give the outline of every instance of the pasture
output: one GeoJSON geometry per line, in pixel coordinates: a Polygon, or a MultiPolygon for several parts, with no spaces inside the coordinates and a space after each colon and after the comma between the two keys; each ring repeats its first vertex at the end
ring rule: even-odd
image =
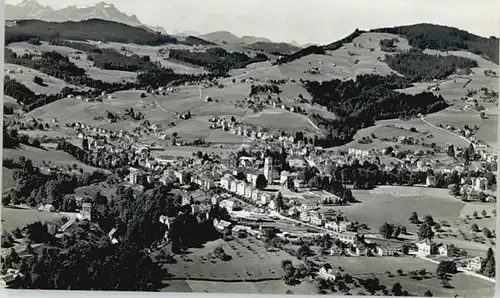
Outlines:
{"type": "Polygon", "coordinates": [[[299,285],[289,286],[285,284],[283,280],[276,280],[256,282],[218,282],[210,281],[188,280],[170,280],[165,282],[168,286],[160,291],[163,292],[187,292],[210,293],[220,293],[229,294],[227,293],[240,294],[285,294],[289,290],[293,293],[299,295],[311,295],[311,293],[316,293],[316,286],[310,282],[302,281],[299,285]]]}
{"type": "Polygon", "coordinates": [[[8,73],[4,74],[19,82],[25,85],[31,90],[36,93],[45,94],[49,95],[52,94],[58,94],[65,87],[69,87],[78,90],[82,90],[82,88],[67,83],[62,80],[48,75],[38,71],[37,70],[14,64],[6,63],[4,69],[16,71],[17,69],[21,69],[23,73],[8,73]],[[35,76],[37,76],[43,79],[44,86],[34,83],[33,80],[35,76]]]}
{"type": "Polygon", "coordinates": [[[278,109],[267,109],[263,111],[256,114],[247,115],[240,121],[243,123],[278,129],[284,129],[294,131],[302,131],[306,130],[319,132],[318,131],[311,121],[305,116],[289,112],[284,110],[278,109]]]}
{"type": "Polygon", "coordinates": [[[239,279],[243,280],[262,279],[271,279],[280,278],[284,275],[281,266],[281,261],[287,259],[292,260],[296,266],[301,262],[283,251],[269,252],[264,248],[264,244],[260,240],[250,237],[246,238],[235,238],[234,240],[227,242],[220,239],[206,243],[204,247],[199,249],[195,248],[191,249],[189,253],[181,256],[176,256],[179,262],[175,264],[167,264],[166,267],[171,275],[176,278],[195,279],[232,280],[239,279]],[[225,253],[231,257],[229,261],[215,260],[210,257],[214,250],[219,244],[224,249],[225,253]]]}
{"type": "Polygon", "coordinates": [[[152,46],[132,44],[128,44],[112,42],[104,43],[98,43],[94,41],[90,41],[87,43],[93,44],[101,48],[111,48],[123,53],[122,49],[125,49],[127,55],[134,54],[141,56],[149,56],[152,61],[156,61],[160,62],[163,67],[172,69],[174,72],[184,74],[198,74],[207,73],[200,67],[196,66],[166,58],[158,55],[158,51],[163,48],[164,49],[191,49],[191,47],[184,45],[177,45],[171,44],[160,47],[158,46],[152,46]]]}
{"type": "Polygon", "coordinates": [[[33,209],[25,209],[10,207],[1,207],[2,231],[11,231],[17,228],[21,228],[26,225],[37,221],[46,222],[50,222],[59,219],[65,216],[59,213],[46,212],[33,209]]]}
{"type": "Polygon", "coordinates": [[[3,167],[2,168],[2,192],[4,192],[6,190],[16,186],[17,184],[13,176],[14,171],[10,169],[3,167]]]}
{"type": "MultiPolygon", "coordinates": [[[[449,289],[444,288],[440,285],[440,281],[436,277],[435,271],[438,265],[418,258],[408,257],[350,257],[326,256],[322,258],[334,268],[342,267],[346,273],[356,278],[368,278],[373,274],[380,280],[380,284],[386,285],[390,292],[393,284],[398,282],[402,285],[403,289],[416,296],[422,296],[428,289],[432,292],[434,296],[452,296],[456,294],[466,294],[467,297],[483,297],[490,296],[494,291],[494,284],[478,278],[459,273],[452,277],[450,284],[453,288],[449,289]],[[410,279],[407,275],[408,271],[426,269],[426,271],[432,274],[432,278],[424,279],[419,281],[410,279]],[[400,276],[395,272],[402,268],[404,276],[400,276]],[[385,274],[386,271],[392,272],[393,277],[387,277],[385,274]]],[[[359,291],[363,292],[362,288],[354,288],[352,292],[354,295],[359,291]]]]}
{"type": "Polygon", "coordinates": [[[367,224],[371,231],[378,233],[378,229],[383,223],[388,222],[395,224],[401,224],[407,227],[409,232],[416,232],[418,227],[409,223],[409,218],[413,211],[417,213],[422,220],[425,215],[431,215],[436,221],[441,220],[451,220],[458,217],[464,205],[464,203],[448,194],[448,189],[436,189],[420,187],[381,186],[371,190],[353,190],[353,196],[360,203],[354,203],[347,206],[337,206],[333,208],[344,213],[349,220],[367,224]]]}
{"type": "Polygon", "coordinates": [[[34,165],[40,166],[44,162],[49,162],[57,166],[70,166],[77,165],[77,167],[82,168],[86,172],[92,172],[98,169],[84,164],[66,152],[48,149],[44,149],[32,147],[31,146],[21,145],[21,147],[17,149],[7,148],[3,148],[3,158],[10,158],[16,160],[20,157],[25,157],[31,159],[34,165]]]}

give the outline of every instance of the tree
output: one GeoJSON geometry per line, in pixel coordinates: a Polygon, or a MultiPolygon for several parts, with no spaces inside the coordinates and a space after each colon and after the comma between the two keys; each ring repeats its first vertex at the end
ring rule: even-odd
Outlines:
{"type": "Polygon", "coordinates": [[[432,230],[431,226],[425,223],[421,225],[418,232],[418,236],[420,240],[427,239],[432,240],[433,236],[434,238],[434,233],[432,230]]]}
{"type": "Polygon", "coordinates": [[[487,215],[487,214],[486,210],[483,209],[481,213],[481,214],[484,219],[487,215]]]}
{"type": "Polygon", "coordinates": [[[403,292],[402,294],[402,287],[400,283],[398,282],[394,284],[391,291],[395,296],[402,296],[403,292]]]}
{"type": "Polygon", "coordinates": [[[21,260],[19,256],[14,248],[11,248],[10,253],[10,257],[13,263],[17,264],[20,260],[21,260]]]}
{"type": "Polygon", "coordinates": [[[309,246],[304,244],[297,250],[297,258],[302,259],[305,257],[310,256],[312,253],[311,248],[310,250],[309,246]]]}
{"type": "Polygon", "coordinates": [[[266,178],[263,174],[259,174],[256,181],[256,187],[257,189],[262,190],[266,188],[268,184],[268,182],[266,178]]]}
{"type": "Polygon", "coordinates": [[[492,213],[495,217],[496,216],[496,212],[497,213],[495,208],[494,210],[493,208],[492,213]]]}
{"type": "Polygon", "coordinates": [[[433,297],[433,295],[431,291],[429,290],[428,290],[424,293],[424,297],[433,297]]]}
{"type": "Polygon", "coordinates": [[[402,227],[399,225],[394,228],[394,232],[392,236],[393,238],[397,239],[401,233],[402,231],[402,227]]]}
{"type": "Polygon", "coordinates": [[[279,211],[283,210],[285,206],[284,205],[283,196],[280,190],[276,193],[275,200],[275,205],[277,210],[279,211]]]}
{"type": "Polygon", "coordinates": [[[398,269],[397,271],[398,275],[402,275],[403,274],[403,270],[402,269],[398,269]]]}
{"type": "Polygon", "coordinates": [[[480,231],[478,225],[475,223],[473,223],[471,227],[471,230],[474,232],[478,232],[480,231]]]}
{"type": "Polygon", "coordinates": [[[487,229],[489,228],[484,227],[482,231],[485,237],[488,238],[492,238],[493,235],[492,234],[491,230],[487,229]]]}
{"type": "Polygon", "coordinates": [[[496,273],[496,268],[495,257],[492,248],[488,248],[487,255],[483,262],[482,267],[480,273],[481,273],[488,277],[495,277],[496,273]]]}
{"type": "Polygon", "coordinates": [[[434,225],[434,221],[432,216],[430,215],[426,215],[424,218],[424,222],[429,225],[432,226],[434,225]]]}
{"type": "Polygon", "coordinates": [[[455,146],[452,145],[448,146],[447,155],[451,157],[455,157],[455,152],[454,147],[455,146]]]}
{"type": "Polygon", "coordinates": [[[387,239],[392,237],[392,236],[394,232],[394,226],[391,224],[386,222],[380,227],[379,231],[382,236],[387,239]]]}
{"type": "Polygon", "coordinates": [[[4,196],[2,200],[3,207],[4,206],[9,206],[11,202],[11,197],[10,193],[5,195],[4,196]]]}
{"type": "Polygon", "coordinates": [[[413,224],[417,224],[420,223],[418,216],[416,212],[412,212],[412,214],[410,218],[409,217],[409,221],[413,224]]]}
{"type": "Polygon", "coordinates": [[[440,276],[448,274],[455,274],[457,271],[457,267],[455,262],[453,261],[446,261],[446,260],[440,262],[436,270],[436,274],[439,276],[440,276]]]}
{"type": "Polygon", "coordinates": [[[39,85],[43,85],[44,83],[42,78],[38,76],[35,76],[33,79],[33,81],[34,83],[39,85]]]}

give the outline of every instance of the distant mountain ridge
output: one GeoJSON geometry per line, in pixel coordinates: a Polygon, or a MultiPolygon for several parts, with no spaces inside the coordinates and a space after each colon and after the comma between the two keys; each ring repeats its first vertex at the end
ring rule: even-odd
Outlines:
{"type": "Polygon", "coordinates": [[[136,15],[128,15],[118,10],[113,4],[109,4],[105,2],[100,2],[94,5],[78,6],[73,5],[61,9],[55,10],[48,6],[43,6],[35,0],[25,0],[17,5],[5,4],[5,20],[35,19],[53,22],[80,21],[90,19],[100,19],[122,23],[132,26],[160,32],[162,34],[167,34],[166,30],[159,26],[152,26],[144,24],[138,19],[136,15]]]}

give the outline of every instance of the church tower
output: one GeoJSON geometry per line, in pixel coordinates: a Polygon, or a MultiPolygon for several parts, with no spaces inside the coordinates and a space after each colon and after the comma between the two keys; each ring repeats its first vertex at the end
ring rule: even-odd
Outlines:
{"type": "Polygon", "coordinates": [[[272,184],[273,182],[274,177],[273,166],[273,158],[271,157],[267,157],[265,158],[264,169],[264,176],[266,177],[268,184],[272,184]]]}

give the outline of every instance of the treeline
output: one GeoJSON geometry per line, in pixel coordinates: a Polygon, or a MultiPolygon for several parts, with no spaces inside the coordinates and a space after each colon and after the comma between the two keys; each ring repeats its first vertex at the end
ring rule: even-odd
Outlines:
{"type": "Polygon", "coordinates": [[[57,39],[53,39],[49,41],[50,46],[51,45],[62,46],[71,48],[84,52],[100,52],[101,50],[98,46],[84,42],[80,42],[72,41],[57,39]]]}
{"type": "Polygon", "coordinates": [[[251,85],[250,92],[250,96],[255,95],[261,93],[273,93],[277,94],[281,93],[281,91],[278,85],[274,84],[269,84],[271,85],[251,85]]]}
{"type": "Polygon", "coordinates": [[[152,62],[149,56],[139,56],[135,54],[128,56],[121,53],[114,49],[109,48],[105,49],[100,49],[100,51],[96,51],[92,52],[87,55],[87,59],[94,62],[94,66],[102,69],[109,70],[117,70],[134,72],[146,70],[155,70],[161,68],[160,62],[152,62]]]}
{"type": "Polygon", "coordinates": [[[427,49],[431,49],[444,51],[463,50],[469,51],[486,57],[496,64],[499,64],[499,39],[496,37],[484,38],[456,28],[431,24],[417,24],[415,25],[403,26],[391,28],[383,28],[371,30],[371,32],[380,32],[400,35],[408,39],[410,45],[423,50],[427,49]]]}
{"type": "Polygon", "coordinates": [[[306,56],[314,54],[321,55],[325,54],[325,49],[321,46],[317,46],[313,45],[300,50],[292,54],[283,56],[281,58],[277,59],[275,63],[278,65],[291,62],[299,59],[306,56]]]}
{"type": "Polygon", "coordinates": [[[211,48],[203,52],[192,52],[188,50],[178,50],[176,49],[170,50],[170,58],[196,65],[201,66],[214,73],[223,75],[232,69],[243,68],[250,64],[270,60],[267,56],[261,53],[252,58],[243,53],[233,52],[229,52],[221,48],[211,48]]]}
{"type": "Polygon", "coordinates": [[[391,38],[393,39],[381,39],[379,43],[380,46],[382,51],[387,52],[395,52],[397,48],[395,44],[399,42],[399,39],[395,38],[391,38]]]}
{"type": "Polygon", "coordinates": [[[80,42],[60,40],[51,40],[49,44],[68,47],[88,53],[87,54],[87,59],[93,62],[96,67],[107,70],[118,70],[134,72],[142,70],[155,69],[161,68],[161,64],[158,62],[152,62],[149,56],[140,56],[135,54],[127,56],[112,48],[100,48],[96,45],[80,42]]]}
{"type": "Polygon", "coordinates": [[[16,26],[7,26],[5,29],[5,45],[15,42],[27,41],[33,38],[38,38],[41,40],[48,41],[56,39],[61,39],[82,41],[93,40],[107,42],[132,43],[142,45],[149,45],[153,46],[167,44],[179,43],[175,37],[153,33],[141,28],[135,27],[121,23],[99,19],[89,19],[84,21],[74,22],[70,21],[64,22],[49,22],[38,20],[17,20],[16,26]]]}
{"type": "Polygon", "coordinates": [[[179,43],[191,46],[200,45],[216,45],[216,44],[205,40],[198,37],[192,36],[187,36],[184,41],[179,41],[179,43]]]}
{"type": "MultiPolygon", "coordinates": [[[[76,222],[71,226],[72,232],[64,235],[60,238],[55,237],[59,224],[43,224],[39,221],[28,225],[23,229],[30,242],[44,244],[41,249],[35,249],[29,244],[25,245],[29,255],[22,258],[6,258],[9,266],[18,268],[23,275],[8,283],[8,288],[19,289],[84,290],[141,291],[156,291],[162,287],[161,281],[167,277],[168,273],[143,250],[139,247],[123,240],[119,245],[115,245],[110,241],[107,231],[102,230],[94,224],[87,221],[76,222]]],[[[22,236],[22,232],[17,232],[22,236]]]]}
{"type": "Polygon", "coordinates": [[[313,54],[323,55],[327,51],[334,51],[342,47],[345,43],[349,43],[353,41],[357,37],[361,35],[364,31],[357,29],[348,36],[340,40],[327,45],[321,46],[310,46],[306,48],[300,50],[290,55],[286,55],[276,61],[276,64],[282,64],[294,61],[306,56],[313,54]]]}
{"type": "Polygon", "coordinates": [[[17,182],[17,186],[11,189],[3,198],[3,204],[19,204],[23,203],[33,207],[43,204],[52,204],[56,210],[61,210],[69,212],[74,212],[76,208],[76,202],[74,198],[65,195],[72,194],[76,188],[101,182],[107,179],[107,175],[103,172],[99,171],[95,171],[92,173],[85,173],[81,175],[71,175],[59,172],[47,175],[40,172],[39,168],[34,166],[31,160],[21,156],[17,161],[9,159],[4,159],[4,167],[14,170],[14,178],[17,182]]]}
{"type": "Polygon", "coordinates": [[[442,79],[454,73],[458,69],[470,70],[471,68],[478,67],[477,61],[467,58],[455,56],[448,56],[432,55],[426,54],[419,50],[411,50],[391,55],[386,55],[385,60],[389,67],[399,73],[408,77],[414,82],[423,81],[427,81],[435,79],[442,79]]]}
{"type": "Polygon", "coordinates": [[[32,91],[23,84],[20,83],[6,75],[4,78],[4,94],[16,99],[18,103],[22,105],[26,105],[36,100],[38,96],[32,91]]]}
{"type": "MultiPolygon", "coordinates": [[[[5,48],[5,62],[19,65],[34,69],[49,75],[63,80],[67,82],[82,81],[85,83],[86,74],[84,69],[80,68],[70,61],[69,58],[55,51],[43,52],[38,58],[33,54],[26,53],[22,55],[18,55],[8,48],[5,48]]],[[[86,81],[90,83],[90,80],[86,81]]]]}
{"type": "Polygon", "coordinates": [[[404,118],[414,117],[420,113],[426,114],[438,111],[448,106],[442,97],[426,92],[414,95],[400,93],[393,90],[409,86],[408,80],[394,75],[384,77],[376,75],[360,75],[354,80],[343,81],[339,80],[327,81],[321,83],[308,81],[304,82],[304,87],[313,97],[313,103],[322,105],[338,117],[334,119],[328,119],[316,114],[312,114],[311,118],[323,131],[326,137],[317,141],[317,145],[327,147],[342,145],[350,141],[358,130],[373,125],[376,120],[395,118],[399,117],[404,118]]]}

